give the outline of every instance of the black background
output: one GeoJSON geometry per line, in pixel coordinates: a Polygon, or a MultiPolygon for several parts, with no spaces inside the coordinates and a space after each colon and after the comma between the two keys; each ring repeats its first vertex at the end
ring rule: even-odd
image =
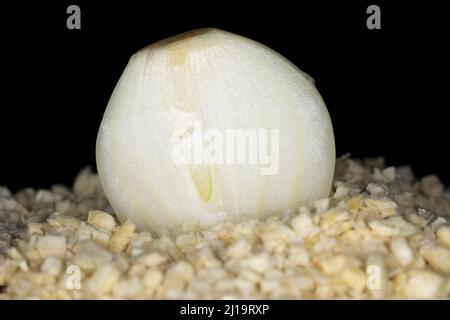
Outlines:
{"type": "Polygon", "coordinates": [[[107,300],[75,301],[49,301],[27,300],[23,301],[5,300],[0,300],[2,315],[9,315],[8,311],[11,311],[11,317],[24,318],[28,317],[31,309],[34,314],[45,314],[47,319],[59,319],[69,313],[72,318],[82,319],[88,316],[98,316],[110,319],[119,319],[130,318],[130,313],[136,317],[142,316],[160,319],[208,319],[207,316],[195,315],[180,315],[180,309],[188,304],[192,306],[204,306],[220,308],[222,313],[216,312],[210,319],[239,319],[258,320],[281,319],[318,318],[333,317],[339,314],[345,314],[346,319],[359,319],[363,316],[372,319],[379,319],[386,318],[387,314],[396,318],[414,318],[423,319],[430,316],[430,309],[437,315],[446,313],[448,304],[443,300],[377,300],[373,301],[363,300],[359,301],[353,300],[248,300],[241,301],[225,300],[200,301],[190,300],[141,300],[115,301],[107,300]],[[236,305],[258,305],[265,304],[269,305],[269,311],[264,314],[233,316],[223,315],[225,304],[236,305]]]}
{"type": "Polygon", "coordinates": [[[87,164],[95,168],[95,140],[99,124],[110,95],[130,56],[141,47],[163,38],[200,27],[216,27],[252,38],[276,50],[312,76],[328,107],[333,121],[338,155],[349,152],[355,157],[384,156],[389,165],[411,164],[418,176],[433,173],[438,174],[446,184],[450,184],[449,149],[448,89],[449,53],[447,45],[449,39],[446,11],[437,4],[426,4],[370,2],[337,3],[298,1],[295,6],[273,3],[269,6],[256,5],[199,6],[170,3],[165,8],[157,7],[152,0],[145,5],[128,1],[117,4],[106,3],[96,4],[75,0],[70,2],[48,3],[24,3],[1,6],[2,41],[2,97],[0,117],[0,184],[15,190],[30,186],[41,188],[57,183],[71,185],[77,172],[87,164]],[[66,25],[66,9],[71,3],[81,6],[81,30],[67,30],[66,25]],[[366,25],[368,4],[378,4],[381,8],[381,30],[367,30],[366,25]]]}

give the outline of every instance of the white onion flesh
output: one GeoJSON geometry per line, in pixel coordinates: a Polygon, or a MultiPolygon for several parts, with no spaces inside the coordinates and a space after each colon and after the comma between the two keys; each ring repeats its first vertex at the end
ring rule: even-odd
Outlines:
{"type": "Polygon", "coordinates": [[[116,86],[105,111],[97,139],[96,156],[100,181],[111,205],[121,220],[130,219],[141,229],[159,230],[163,228],[173,230],[186,225],[206,227],[225,219],[276,214],[299,205],[302,201],[328,197],[334,172],[335,149],[332,125],[325,104],[310,78],[282,56],[261,44],[238,35],[215,29],[200,29],[158,42],[141,50],[133,55],[116,86]],[[270,150],[271,142],[279,141],[278,153],[273,147],[270,162],[246,163],[180,163],[174,160],[174,148],[182,137],[189,138],[195,125],[200,125],[202,132],[226,133],[235,130],[251,131],[266,130],[267,134],[278,131],[278,141],[275,133],[267,143],[270,150]],[[264,167],[273,169],[270,174],[261,174],[264,167]]]}

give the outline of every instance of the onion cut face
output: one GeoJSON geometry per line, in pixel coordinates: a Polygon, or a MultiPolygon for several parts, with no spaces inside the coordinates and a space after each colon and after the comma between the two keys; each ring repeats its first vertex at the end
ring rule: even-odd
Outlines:
{"type": "Polygon", "coordinates": [[[259,43],[238,35],[215,29],[200,29],[160,41],[141,50],[132,56],[113,92],[104,114],[97,138],[96,155],[100,181],[113,209],[121,220],[130,219],[139,228],[157,231],[162,228],[172,230],[184,226],[207,227],[225,219],[276,214],[287,208],[294,208],[304,201],[327,197],[330,191],[334,171],[335,151],[333,130],[327,109],[311,78],[279,54],[259,43]]]}

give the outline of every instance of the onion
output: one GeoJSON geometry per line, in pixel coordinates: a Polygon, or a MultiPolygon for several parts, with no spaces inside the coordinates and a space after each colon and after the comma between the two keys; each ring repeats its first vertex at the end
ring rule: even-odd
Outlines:
{"type": "Polygon", "coordinates": [[[223,220],[279,214],[285,209],[299,206],[304,201],[327,197],[330,191],[334,171],[335,151],[333,130],[327,109],[311,78],[279,54],[259,43],[238,35],[215,29],[200,29],[160,41],[141,50],[132,56],[113,92],[104,114],[97,138],[96,155],[100,181],[113,209],[121,220],[130,219],[139,228],[157,231],[162,228],[171,230],[188,226],[204,228],[223,220]]]}

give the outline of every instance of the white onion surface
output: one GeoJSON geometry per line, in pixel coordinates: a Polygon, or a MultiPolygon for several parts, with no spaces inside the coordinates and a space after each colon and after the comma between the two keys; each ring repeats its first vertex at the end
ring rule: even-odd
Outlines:
{"type": "MultiPolygon", "coordinates": [[[[279,213],[284,209],[298,206],[302,201],[327,197],[330,190],[334,171],[335,149],[332,125],[325,104],[310,78],[282,56],[261,44],[241,36],[215,29],[200,29],[158,42],[141,50],[132,56],[117,85],[106,108],[97,139],[97,166],[101,183],[110,203],[120,219],[131,219],[141,230],[150,227],[154,232],[164,228],[173,230],[183,225],[206,227],[224,219],[241,217],[245,215],[257,216],[279,213]],[[268,146],[278,138],[278,149],[274,148],[270,164],[261,162],[240,164],[230,163],[180,163],[174,160],[174,151],[182,138],[187,139],[196,125],[200,125],[203,132],[227,133],[237,129],[245,132],[265,130],[270,139],[266,139],[268,146]]],[[[230,152],[224,149],[224,158],[230,152]]]]}

